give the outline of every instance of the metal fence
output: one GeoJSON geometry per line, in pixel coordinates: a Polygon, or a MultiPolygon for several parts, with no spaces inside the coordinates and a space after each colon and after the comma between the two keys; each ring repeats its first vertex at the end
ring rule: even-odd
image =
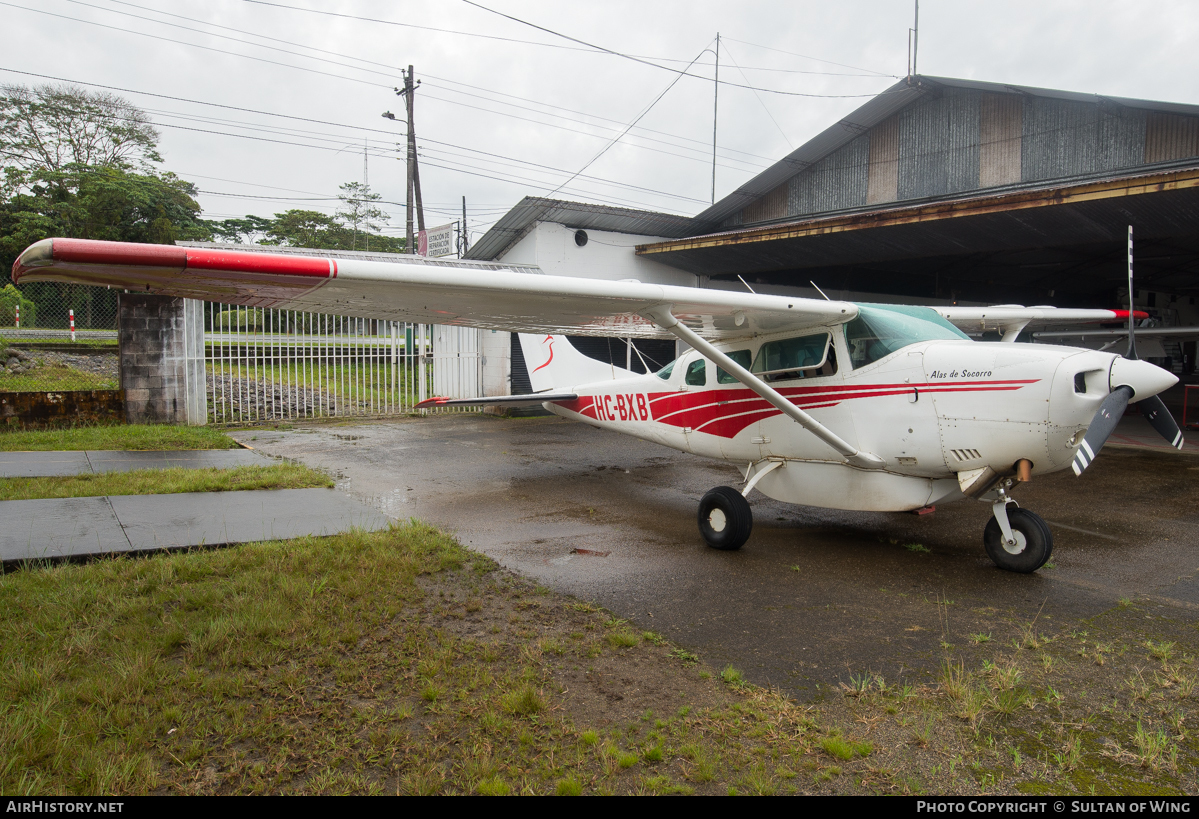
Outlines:
{"type": "Polygon", "coordinates": [[[417,402],[433,395],[468,397],[481,394],[481,360],[478,330],[209,303],[204,305],[206,388],[210,422],[217,423],[243,423],[335,417],[377,417],[412,413],[417,402]]]}
{"type": "Polygon", "coordinates": [[[117,324],[117,292],[103,288],[47,282],[28,283],[17,289],[6,277],[0,280],[0,392],[48,392],[113,389],[118,387],[117,324]]]}
{"type": "MultiPolygon", "coordinates": [[[[312,418],[393,416],[414,412],[416,403],[433,395],[467,397],[482,394],[480,339],[478,330],[207,303],[202,311],[205,346],[205,396],[210,422],[221,424],[254,423],[312,418]]],[[[0,391],[36,392],[119,388],[117,334],[118,292],[102,288],[34,282],[19,289],[6,281],[0,283],[0,391]]]]}

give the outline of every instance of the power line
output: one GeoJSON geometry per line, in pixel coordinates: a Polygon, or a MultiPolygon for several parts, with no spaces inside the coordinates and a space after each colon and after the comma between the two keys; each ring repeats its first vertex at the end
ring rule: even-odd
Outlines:
{"type": "Polygon", "coordinates": [[[511,38],[506,37],[454,30],[354,15],[318,9],[312,9],[287,5],[259,0],[243,0],[257,5],[270,6],[293,11],[297,11],[387,25],[425,30],[521,44],[534,45],[564,50],[587,51],[592,49],[584,49],[574,48],[557,44],[511,38]]]}
{"type": "MultiPolygon", "coordinates": [[[[137,94],[151,97],[201,105],[246,113],[250,113],[330,126],[339,127],[384,134],[388,136],[390,141],[403,136],[392,131],[321,120],[242,107],[197,100],[171,95],[167,95],[84,81],[74,80],[55,76],[0,67],[0,71],[12,73],[60,82],[71,83],[125,93],[137,94]]],[[[204,131],[200,129],[190,129],[168,123],[157,122],[162,127],[170,127],[187,130],[197,130],[202,132],[219,134],[303,147],[317,147],[324,148],[327,146],[314,146],[301,143],[272,140],[216,131],[204,131]]],[[[485,154],[489,153],[464,146],[456,145],[422,137],[421,141],[425,143],[442,145],[468,151],[485,154]]],[[[596,177],[584,177],[593,180],[630,187],[640,187],[596,177]]],[[[661,191],[652,191],[658,194],[676,198],[690,198],[661,191]]],[[[511,157],[503,157],[497,154],[489,155],[520,162],[527,162],[511,157]]],[[[546,123],[537,123],[551,127],[561,127],[546,123]]],[[[189,115],[175,114],[169,114],[173,116],[185,117],[189,115]]],[[[245,125],[238,127],[254,128],[258,126],[245,125]]],[[[596,135],[579,131],[575,132],[592,136],[596,135]]],[[[263,126],[260,130],[271,132],[263,126]]],[[[297,129],[292,129],[302,133],[306,133],[297,129]]],[[[376,154],[380,156],[389,156],[385,154],[376,154]]],[[[327,139],[337,139],[331,136],[327,139]]],[[[644,148],[648,150],[657,150],[650,148],[644,148]]],[[[311,134],[316,132],[306,132],[311,134]]]]}
{"type": "MultiPolygon", "coordinates": [[[[339,150],[358,149],[356,144],[346,142],[334,135],[325,135],[315,132],[296,129],[280,131],[269,127],[242,123],[236,121],[181,114],[153,109],[146,109],[151,113],[156,113],[161,116],[176,117],[192,122],[230,126],[263,133],[287,136],[298,134],[303,138],[334,142],[339,145],[339,150]]],[[[541,172],[571,173],[566,169],[434,140],[426,140],[422,138],[422,142],[429,143],[481,155],[482,159],[471,157],[479,161],[537,169],[541,172]]],[[[703,203],[701,199],[589,175],[578,175],[585,180],[661,196],[703,203]]],[[[427,144],[421,153],[444,154],[451,156],[465,156],[451,151],[429,148],[427,144]]],[[[388,158],[392,157],[389,148],[380,153],[377,146],[373,155],[388,158]]],[[[173,124],[159,121],[161,127],[178,127],[173,124]]]]}
{"type": "Polygon", "coordinates": [[[349,81],[390,89],[395,87],[357,78],[349,77],[302,66],[296,66],[267,59],[174,39],[158,35],[110,25],[38,9],[35,9],[0,1],[0,5],[82,23],[108,29],[149,38],[243,58],[279,66],[349,81]]]}
{"type": "MultiPolygon", "coordinates": [[[[793,150],[794,147],[787,136],[786,133],[779,124],[756,90],[755,89],[754,95],[757,100],[781,134],[788,147],[793,150]]],[[[744,77],[744,73],[726,45],[726,55],[742,75],[744,77]]]]}
{"type": "MultiPolygon", "coordinates": [[[[447,29],[368,17],[324,10],[299,7],[259,0],[245,0],[246,2],[288,10],[324,15],[366,22],[418,29],[450,34],[488,39],[519,44],[529,45],[594,54],[598,53],[602,54],[608,52],[598,51],[592,47],[585,48],[568,46],[559,44],[505,37],[458,30],[447,29]]],[[[796,69],[788,69],[768,67],[745,67],[746,70],[751,70],[782,73],[813,74],[819,75],[873,78],[879,76],[891,76],[898,78],[894,75],[887,75],[868,69],[847,66],[823,60],[817,60],[842,67],[851,68],[857,71],[868,72],[864,74],[844,74],[836,72],[824,72],[796,69]]],[[[667,62],[686,63],[686,60],[661,56],[631,55],[641,59],[667,62]]],[[[121,0],[110,0],[125,5],[135,5],[121,0]]],[[[272,39],[262,35],[252,35],[272,39]]],[[[165,11],[157,13],[167,14],[165,11]]],[[[229,27],[217,26],[223,28],[229,27]]]]}
{"type": "MultiPolygon", "coordinates": [[[[621,57],[642,64],[678,74],[708,81],[708,78],[688,73],[686,69],[681,71],[649,60],[594,44],[487,7],[471,0],[461,0],[466,4],[521,24],[614,56],[621,57]]],[[[746,88],[784,95],[812,98],[853,98],[878,96],[874,94],[836,95],[803,93],[751,86],[717,80],[718,83],[740,88],[746,88]]],[[[247,0],[255,3],[259,0],[247,0]]]]}
{"type": "Polygon", "coordinates": [[[899,79],[898,75],[895,75],[855,66],[835,62],[772,47],[756,44],[730,37],[724,39],[729,39],[749,46],[763,49],[837,66],[845,68],[850,68],[860,71],[865,71],[880,77],[886,77],[894,79],[899,79]]]}
{"type": "MultiPolygon", "coordinates": [[[[496,102],[532,112],[549,116],[553,116],[593,127],[600,127],[614,131],[620,129],[607,126],[594,124],[564,116],[560,114],[554,114],[547,112],[539,111],[535,109],[504,102],[496,100],[496,102]]],[[[771,163],[768,157],[759,157],[768,160],[766,163],[762,163],[745,160],[734,157],[727,156],[730,151],[734,153],[741,153],[750,156],[759,156],[748,152],[738,151],[730,149],[725,151],[727,159],[749,165],[755,165],[758,167],[768,167],[771,163]]],[[[453,93],[461,94],[479,99],[490,99],[487,97],[451,88],[446,88],[435,83],[426,82],[424,87],[438,88],[453,93]]],[[[643,135],[637,134],[637,138],[659,143],[683,150],[690,150],[699,151],[699,149],[649,137],[643,135]]],[[[665,134],[680,140],[684,140],[707,146],[702,141],[670,134],[665,134]]],[[[598,119],[602,119],[611,122],[618,122],[609,118],[586,114],[582,112],[575,112],[583,115],[581,116],[591,116],[598,119]]],[[[645,126],[638,126],[638,130],[642,130],[649,131],[653,133],[666,133],[643,127],[645,126]]],[[[437,98],[442,101],[454,104],[463,104],[456,101],[443,98],[437,98]]],[[[504,112],[500,112],[497,111],[493,113],[509,116],[504,112]]],[[[535,104],[548,105],[544,103],[537,103],[535,104]]],[[[706,160],[706,150],[705,152],[705,162],[706,160]]]]}
{"type": "MultiPolygon", "coordinates": [[[[645,116],[651,111],[654,107],[674,86],[683,75],[679,73],[653,101],[649,103],[625,129],[622,133],[615,137],[578,171],[551,192],[551,196],[563,187],[571,182],[595,162],[625,135],[645,116]]],[[[688,67],[696,61],[703,54],[702,50],[688,67]]]]}
{"type": "MultiPolygon", "coordinates": [[[[223,39],[257,48],[262,48],[303,58],[332,64],[344,68],[367,72],[396,79],[394,75],[398,69],[379,63],[371,63],[391,70],[387,72],[379,71],[369,68],[364,68],[340,62],[263,44],[240,39],[226,35],[206,31],[179,24],[101,6],[79,0],[64,0],[67,2],[95,9],[104,12],[126,16],[170,27],[201,34],[205,36],[223,39]]],[[[342,57],[348,59],[359,59],[310,47],[305,45],[277,39],[254,33],[210,23],[200,20],[150,9],[145,9],[161,14],[198,23],[237,32],[246,35],[285,43],[298,47],[342,57]]],[[[137,8],[146,8],[129,3],[120,3],[124,5],[128,5],[137,8]]],[[[75,19],[81,22],[94,22],[76,18],[66,18],[75,19]]],[[[161,35],[152,35],[147,33],[146,36],[158,37],[161,35]]],[[[247,55],[235,54],[235,56],[249,56],[247,55]]],[[[121,0],[112,0],[112,2],[121,2],[121,0]]],[[[223,52],[233,54],[235,52],[223,52]]],[[[98,25],[102,24],[92,23],[98,25]]],[[[190,43],[185,44],[194,45],[190,43]]]]}
{"type": "MultiPolygon", "coordinates": [[[[401,67],[335,52],[241,29],[217,24],[202,20],[155,9],[120,0],[108,0],[111,2],[174,18],[186,20],[210,27],[239,33],[258,38],[295,46],[320,53],[327,54],[388,69],[392,71],[400,71],[401,67]]],[[[150,18],[140,18],[160,22],[150,18]]],[[[96,8],[104,8],[97,6],[92,6],[96,8]]],[[[109,9],[103,10],[114,11],[109,9]]]]}
{"type": "MultiPolygon", "coordinates": [[[[311,59],[329,63],[335,65],[353,70],[360,70],[367,71],[396,79],[394,73],[380,72],[348,65],[338,62],[296,52],[265,45],[210,32],[203,31],[186,26],[159,20],[130,13],[94,5],[83,0],[67,0],[65,1],[111,13],[124,15],[151,22],[201,34],[207,36],[230,40],[237,43],[277,51],[306,59],[311,59]]],[[[358,58],[337,53],[278,38],[271,37],[240,29],[210,23],[181,15],[172,14],[167,12],[162,12],[119,0],[111,0],[114,2],[145,10],[153,11],[160,14],[186,20],[193,22],[243,34],[252,37],[257,37],[294,46],[298,48],[302,48],[354,60],[368,63],[389,69],[393,72],[399,70],[385,64],[371,61],[362,60],[358,58]]],[[[446,78],[434,77],[430,75],[425,76],[443,82],[447,82],[456,85],[461,85],[483,91],[493,96],[502,96],[534,103],[535,104],[566,111],[584,116],[590,116],[610,122],[617,122],[612,119],[564,108],[560,106],[519,97],[464,83],[460,83],[446,78]]],[[[758,164],[758,167],[768,167],[771,158],[758,156],[758,158],[766,160],[766,164],[759,164],[729,157],[735,161],[741,162],[751,165],[758,164]]],[[[691,142],[700,142],[689,138],[656,131],[652,129],[644,128],[644,130],[671,136],[674,138],[691,142]]],[[[469,96],[473,96],[485,99],[488,98],[449,88],[444,89],[444,90],[469,96]]],[[[570,120],[570,121],[581,122],[572,118],[546,112],[536,111],[534,112],[570,120]]],[[[521,106],[496,100],[497,103],[510,106],[524,110],[534,110],[521,106]]],[[[659,140],[654,140],[648,137],[640,137],[652,141],[659,141],[674,147],[686,149],[686,147],[659,140]]],[[[733,152],[745,154],[751,156],[757,156],[749,153],[732,149],[726,149],[725,153],[733,152]]],[[[253,59],[255,58],[233,52],[222,51],[220,52],[236,56],[241,56],[253,59]]],[[[298,68],[300,70],[309,70],[301,67],[291,66],[281,63],[273,63],[281,66],[298,68]]],[[[90,21],[74,18],[67,18],[81,22],[99,25],[90,21]]],[[[152,35],[147,33],[133,32],[143,34],[145,36],[157,37],[159,35],[152,35]]],[[[595,126],[590,123],[581,123],[598,127],[606,127],[604,126],[595,126]]],[[[199,47],[205,48],[196,44],[189,44],[199,47]]],[[[340,75],[327,75],[329,76],[340,77],[340,75]]],[[[448,102],[454,102],[449,100],[442,100],[448,102]]],[[[352,80],[355,78],[343,78],[352,80]]],[[[173,42],[182,42],[180,41],[170,41],[173,42]]]]}

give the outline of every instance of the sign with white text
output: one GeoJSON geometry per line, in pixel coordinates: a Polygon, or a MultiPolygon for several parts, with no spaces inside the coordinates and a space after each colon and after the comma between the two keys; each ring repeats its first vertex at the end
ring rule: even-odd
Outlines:
{"type": "Polygon", "coordinates": [[[454,232],[455,222],[421,231],[419,235],[418,248],[418,255],[430,257],[440,257],[453,254],[455,250],[454,232]]]}

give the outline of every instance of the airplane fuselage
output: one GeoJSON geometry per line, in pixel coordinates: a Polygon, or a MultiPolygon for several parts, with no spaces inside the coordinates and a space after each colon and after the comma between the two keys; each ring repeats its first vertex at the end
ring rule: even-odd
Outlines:
{"type": "MultiPolygon", "coordinates": [[[[830,360],[817,370],[778,373],[771,386],[844,440],[885,460],[883,469],[854,468],[827,445],[695,351],[688,351],[664,372],[572,387],[578,400],[545,405],[556,414],[707,457],[733,462],[746,468],[747,476],[768,461],[783,461],[756,485],[763,493],[781,501],[841,509],[897,511],[963,498],[957,474],[986,467],[1007,475],[1021,458],[1031,461],[1033,474],[1045,474],[1068,468],[1090,420],[1108,392],[1108,373],[1115,355],[1065,347],[946,339],[915,342],[867,363],[850,348],[841,326],[831,327],[830,360]]],[[[728,355],[741,350],[753,361],[763,345],[777,339],[767,337],[717,346],[728,355]]]]}

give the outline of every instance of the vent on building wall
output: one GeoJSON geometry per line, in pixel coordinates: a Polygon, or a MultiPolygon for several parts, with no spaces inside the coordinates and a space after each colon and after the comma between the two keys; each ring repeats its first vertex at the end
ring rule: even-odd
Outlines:
{"type": "Polygon", "coordinates": [[[589,238],[587,233],[583,230],[577,230],[574,235],[575,244],[580,247],[585,246],[588,242],[589,238]]]}

